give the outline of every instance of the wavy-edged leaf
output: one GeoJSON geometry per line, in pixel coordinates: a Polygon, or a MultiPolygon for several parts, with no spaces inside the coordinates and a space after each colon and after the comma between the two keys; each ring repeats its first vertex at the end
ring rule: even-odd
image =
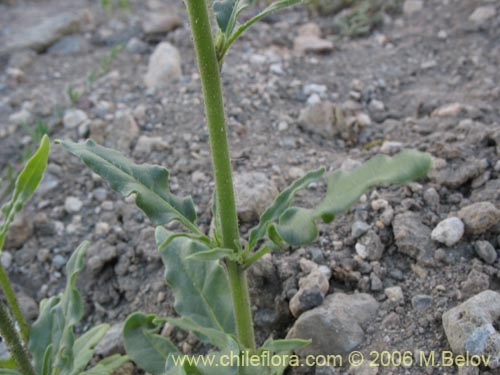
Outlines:
{"type": "Polygon", "coordinates": [[[101,324],[94,327],[75,340],[73,347],[73,353],[75,358],[72,370],[71,375],[79,375],[86,367],[92,358],[94,353],[95,348],[104,336],[110,327],[108,324],[101,324]]]}
{"type": "MultiPolygon", "coordinates": [[[[218,261],[207,261],[203,262],[187,259],[190,255],[210,249],[204,244],[186,237],[176,237],[165,246],[161,246],[159,250],[165,267],[165,280],[172,289],[175,297],[174,307],[179,315],[189,317],[199,324],[203,326],[220,330],[230,334],[235,334],[235,325],[229,285],[225,272],[218,261]]],[[[172,233],[161,227],[157,227],[155,235],[158,246],[165,242],[172,233]]]]}
{"type": "Polygon", "coordinates": [[[89,370],[79,373],[79,375],[108,375],[113,373],[113,371],[117,369],[129,361],[129,357],[118,354],[116,354],[105,358],[98,362],[94,367],[89,370]]]}
{"type": "Polygon", "coordinates": [[[187,260],[206,261],[217,261],[223,259],[229,259],[235,261],[239,257],[235,253],[235,251],[231,249],[221,248],[214,248],[207,250],[198,252],[191,255],[187,257],[187,260]]]}
{"type": "Polygon", "coordinates": [[[40,146],[33,156],[28,160],[23,169],[17,177],[13,194],[11,200],[2,207],[2,212],[4,216],[4,220],[0,226],[0,252],[1,252],[8,229],[14,219],[15,215],[22,209],[27,200],[31,197],[38,186],[42,178],[47,165],[50,148],[50,142],[48,136],[44,135],[41,140],[40,146]]]}
{"type": "Polygon", "coordinates": [[[174,220],[178,220],[188,228],[196,232],[200,232],[195,224],[196,216],[195,208],[191,197],[177,197],[169,191],[169,173],[167,169],[160,166],[148,164],[137,165],[129,160],[120,152],[98,145],[93,140],[88,140],[84,143],[76,143],[69,141],[58,141],[73,154],[77,156],[90,168],[108,182],[112,189],[126,196],[136,193],[136,203],[155,225],[161,225],[166,224],[174,220]]]}
{"type": "Polygon", "coordinates": [[[431,158],[429,154],[413,150],[406,150],[393,157],[382,155],[377,155],[352,171],[348,172],[337,170],[327,177],[328,186],[325,198],[314,208],[310,209],[291,207],[284,211],[280,217],[278,224],[273,224],[269,232],[293,246],[298,246],[313,242],[316,238],[318,232],[315,220],[320,219],[329,224],[336,216],[345,212],[369,189],[379,184],[402,184],[426,176],[431,164],[431,158]]]}
{"type": "Polygon", "coordinates": [[[82,298],[75,285],[77,276],[84,266],[84,258],[89,246],[89,241],[84,241],[75,251],[68,261],[66,266],[67,280],[65,290],[58,296],[52,297],[41,302],[39,317],[32,325],[28,345],[29,350],[33,357],[35,370],[39,373],[43,373],[43,368],[48,366],[48,364],[59,369],[61,375],[68,374],[71,372],[74,356],[73,349],[74,339],[73,326],[80,321],[83,315],[83,303],[82,298]],[[47,348],[51,347],[50,353],[50,358],[47,358],[47,348]]]}
{"type": "Polygon", "coordinates": [[[154,315],[148,315],[138,312],[129,316],[125,322],[123,332],[125,348],[128,355],[139,367],[154,375],[161,375],[165,373],[165,364],[169,355],[179,353],[175,345],[169,339],[157,333],[161,330],[161,325],[156,321],[157,317],[154,315]]]}
{"type": "Polygon", "coordinates": [[[310,184],[317,181],[323,176],[325,170],[323,167],[309,172],[302,177],[296,180],[276,197],[271,207],[267,208],[261,216],[258,225],[251,229],[249,237],[248,248],[252,249],[257,243],[261,239],[265,236],[268,225],[273,222],[278,220],[281,214],[289,207],[294,196],[298,191],[304,189],[310,184]]]}

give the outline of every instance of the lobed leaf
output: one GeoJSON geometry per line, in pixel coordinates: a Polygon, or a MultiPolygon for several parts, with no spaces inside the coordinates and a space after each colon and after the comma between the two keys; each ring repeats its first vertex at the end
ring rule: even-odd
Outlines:
{"type": "Polygon", "coordinates": [[[175,345],[169,339],[157,333],[162,329],[160,323],[156,321],[156,315],[148,315],[138,312],[129,316],[125,323],[123,331],[124,341],[126,352],[133,361],[142,368],[153,375],[163,375],[165,372],[165,364],[169,355],[173,353],[179,353],[175,345]]]}
{"type": "Polygon", "coordinates": [[[137,165],[126,158],[123,154],[111,149],[98,145],[93,140],[88,140],[84,143],[76,143],[69,141],[57,141],[73,154],[77,156],[90,168],[108,182],[111,188],[125,196],[136,194],[136,203],[155,225],[163,225],[175,220],[180,221],[187,228],[197,233],[201,233],[195,224],[196,212],[192,199],[188,197],[182,198],[176,196],[169,191],[169,173],[167,169],[160,166],[148,164],[137,165]]]}
{"type": "Polygon", "coordinates": [[[224,270],[218,261],[207,261],[201,262],[187,258],[196,253],[209,250],[206,244],[193,240],[187,237],[180,237],[176,234],[172,234],[162,227],[157,227],[155,237],[165,268],[165,280],[172,289],[175,297],[174,307],[179,315],[191,318],[197,323],[206,327],[216,329],[234,335],[235,327],[230,290],[228,280],[224,270]],[[176,236],[172,241],[168,240],[171,235],[176,236]],[[160,246],[164,243],[169,243],[165,246],[160,246]]]}
{"type": "Polygon", "coordinates": [[[75,358],[71,374],[74,375],[78,375],[85,369],[92,358],[94,353],[95,348],[104,336],[110,327],[108,324],[101,324],[94,327],[75,340],[73,348],[73,352],[75,358]]]}
{"type": "Polygon", "coordinates": [[[267,208],[260,218],[259,224],[250,230],[248,248],[250,249],[254,248],[258,241],[264,237],[266,233],[269,224],[279,219],[280,215],[289,207],[296,192],[305,188],[310,184],[320,179],[325,171],[324,167],[309,172],[305,175],[295,181],[278,195],[275,199],[271,207],[267,208]]]}
{"type": "Polygon", "coordinates": [[[13,221],[16,214],[22,209],[24,205],[33,194],[40,182],[47,165],[50,148],[50,144],[48,136],[44,135],[41,140],[40,146],[33,156],[29,159],[16,179],[14,190],[11,200],[2,207],[2,212],[4,216],[3,222],[0,226],[0,252],[1,252],[9,227],[13,221]]]}
{"type": "Polygon", "coordinates": [[[426,176],[431,164],[431,159],[429,154],[411,150],[406,150],[391,158],[384,155],[377,155],[354,170],[349,172],[338,170],[327,177],[328,186],[325,198],[314,208],[310,209],[290,207],[281,214],[278,224],[273,224],[268,233],[278,241],[282,240],[293,246],[298,246],[313,242],[317,236],[318,232],[315,220],[320,219],[326,223],[331,222],[336,216],[345,212],[369,189],[377,185],[390,183],[401,184],[426,176]]]}

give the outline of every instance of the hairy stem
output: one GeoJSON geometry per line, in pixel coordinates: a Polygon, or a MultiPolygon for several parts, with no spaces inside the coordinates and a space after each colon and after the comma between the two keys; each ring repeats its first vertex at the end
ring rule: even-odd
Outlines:
{"type": "Polygon", "coordinates": [[[28,355],[14,326],[14,324],[9,315],[6,306],[0,301],[0,333],[5,340],[10,353],[16,364],[19,371],[24,375],[36,375],[36,374],[32,366],[28,355]]]}
{"type": "Polygon", "coordinates": [[[15,319],[19,325],[20,331],[23,340],[27,345],[29,338],[29,326],[20,307],[14,292],[11,285],[6,271],[0,262],[0,286],[4,293],[8,304],[13,314],[15,319]]]}
{"type": "MultiPolygon", "coordinates": [[[[235,203],[225,117],[219,66],[216,55],[206,0],[185,0],[191,26],[202,85],[205,104],[215,182],[217,203],[220,216],[223,246],[232,249],[236,252],[240,250],[239,241],[239,231],[235,203]]],[[[231,289],[238,336],[242,344],[250,349],[255,349],[255,343],[246,272],[237,262],[227,261],[227,268],[231,289]]]]}

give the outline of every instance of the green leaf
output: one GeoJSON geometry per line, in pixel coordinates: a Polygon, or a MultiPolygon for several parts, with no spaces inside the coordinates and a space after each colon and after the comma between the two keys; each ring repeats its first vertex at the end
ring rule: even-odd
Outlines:
{"type": "Polygon", "coordinates": [[[108,182],[112,189],[126,196],[136,193],[136,203],[155,225],[163,225],[175,220],[179,221],[186,227],[196,233],[201,233],[195,224],[196,212],[191,197],[181,198],[174,195],[169,191],[169,173],[167,169],[160,166],[147,164],[137,165],[130,161],[122,154],[114,150],[97,145],[94,141],[88,140],[84,143],[75,143],[68,141],[57,141],[79,158],[90,168],[108,182]]]}
{"type": "Polygon", "coordinates": [[[222,32],[227,36],[231,34],[234,29],[237,19],[240,13],[246,9],[251,5],[251,0],[220,0],[218,1],[214,1],[213,6],[213,10],[216,17],[217,23],[222,32]]]}
{"type": "Polygon", "coordinates": [[[33,324],[30,333],[28,348],[33,357],[35,370],[40,374],[44,372],[43,368],[50,364],[59,369],[59,375],[69,374],[73,365],[74,354],[73,349],[74,339],[73,326],[80,321],[83,315],[83,303],[82,298],[75,286],[77,275],[84,268],[84,263],[83,259],[88,249],[89,245],[89,241],[84,241],[75,251],[68,261],[66,266],[67,280],[65,290],[58,296],[53,297],[41,301],[39,317],[33,324]],[[47,348],[51,347],[50,353],[50,358],[47,357],[47,348]]]}
{"type": "MultiPolygon", "coordinates": [[[[304,0],[278,0],[267,7],[255,16],[249,20],[238,27],[233,34],[231,30],[228,34],[232,33],[226,42],[223,50],[220,54],[220,58],[224,57],[232,43],[245,31],[251,26],[274,11],[276,11],[303,1],[304,0]]],[[[225,5],[223,9],[226,11],[223,14],[224,17],[223,20],[226,20],[227,15],[227,11],[229,7],[230,0],[227,0],[225,5]]],[[[228,19],[228,25],[230,24],[228,19]]],[[[229,30],[229,27],[226,28],[229,30]]]]}
{"type": "Polygon", "coordinates": [[[0,369],[14,369],[17,367],[15,362],[13,358],[2,358],[4,359],[0,359],[0,369]]]}
{"type": "Polygon", "coordinates": [[[311,343],[311,340],[295,339],[280,339],[276,340],[267,340],[259,350],[259,352],[266,351],[273,353],[279,353],[290,352],[308,345],[311,343]]]}
{"type": "Polygon", "coordinates": [[[174,326],[188,332],[194,332],[198,337],[204,341],[207,341],[221,350],[228,350],[239,351],[239,347],[235,337],[219,330],[202,326],[189,317],[183,317],[179,318],[160,318],[156,319],[156,322],[167,322],[174,326]]]}
{"type": "Polygon", "coordinates": [[[129,361],[129,357],[118,354],[116,354],[105,358],[98,362],[94,367],[87,371],[79,373],[79,375],[108,375],[113,373],[113,371],[117,369],[129,361]]]}
{"type": "Polygon", "coordinates": [[[278,220],[281,214],[289,207],[296,192],[305,188],[310,184],[320,179],[325,171],[324,167],[309,172],[305,175],[295,181],[278,195],[275,199],[271,207],[267,208],[260,218],[259,224],[250,230],[248,249],[254,248],[258,241],[265,236],[268,225],[273,222],[278,220]]]}
{"type": "MultiPolygon", "coordinates": [[[[165,280],[172,289],[175,298],[174,307],[179,315],[190,317],[196,322],[206,327],[214,328],[234,335],[235,327],[229,283],[225,272],[218,261],[199,262],[188,258],[190,255],[210,249],[204,244],[185,237],[175,237],[166,247],[160,246],[159,249],[165,269],[165,280]]],[[[172,234],[162,227],[156,227],[156,244],[162,244],[172,234]]]]}
{"type": "Polygon", "coordinates": [[[227,258],[234,261],[237,259],[237,256],[234,251],[235,250],[223,248],[214,248],[208,250],[197,252],[191,255],[186,258],[187,260],[206,261],[216,261],[227,258]]]}
{"type": "Polygon", "coordinates": [[[0,375],[21,375],[17,370],[6,368],[0,368],[0,375]]]}
{"type": "Polygon", "coordinates": [[[128,355],[136,364],[148,372],[154,375],[161,375],[165,373],[165,365],[168,355],[174,353],[178,353],[176,346],[169,340],[165,337],[158,334],[162,326],[156,320],[156,315],[146,315],[139,312],[131,315],[126,320],[123,331],[125,348],[128,355]]]}
{"type": "Polygon", "coordinates": [[[75,358],[71,375],[79,375],[86,367],[92,358],[94,353],[94,349],[104,336],[110,327],[108,324],[101,324],[94,327],[75,340],[73,347],[73,353],[75,358]]]}
{"type": "Polygon", "coordinates": [[[319,219],[326,223],[330,223],[336,216],[345,212],[368,190],[376,185],[393,183],[402,184],[426,176],[431,164],[431,158],[429,154],[411,150],[407,150],[391,158],[384,155],[377,155],[354,170],[349,172],[338,170],[327,177],[328,184],[326,196],[315,208],[309,209],[293,207],[286,209],[279,219],[279,224],[275,225],[269,230],[274,236],[278,235],[284,241],[293,246],[298,246],[313,242],[316,238],[318,232],[315,221],[319,219]]]}
{"type": "Polygon", "coordinates": [[[48,136],[44,135],[38,149],[35,153],[27,162],[23,169],[18,176],[15,184],[13,196],[10,201],[5,204],[2,208],[2,212],[4,216],[3,222],[0,226],[0,252],[2,250],[6,235],[9,227],[13,221],[16,214],[22,209],[24,205],[33,194],[40,182],[47,165],[50,148],[50,144],[48,136]]]}

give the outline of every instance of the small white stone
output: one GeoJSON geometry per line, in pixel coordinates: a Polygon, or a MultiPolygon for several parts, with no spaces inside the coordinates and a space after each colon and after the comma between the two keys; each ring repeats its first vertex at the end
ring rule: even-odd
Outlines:
{"type": "Polygon", "coordinates": [[[21,110],[9,116],[9,122],[15,125],[29,124],[33,119],[32,115],[28,110],[24,109],[21,110]]]}
{"type": "Polygon", "coordinates": [[[384,290],[385,294],[390,301],[395,302],[399,302],[403,301],[404,297],[403,292],[400,286],[392,286],[394,287],[389,287],[384,290]]]}
{"type": "Polygon", "coordinates": [[[451,246],[459,242],[462,237],[464,233],[464,223],[459,218],[455,217],[450,217],[440,222],[432,232],[430,237],[435,241],[446,244],[447,246],[451,246]]]}
{"type": "Polygon", "coordinates": [[[406,0],[404,3],[403,7],[403,11],[405,15],[411,15],[422,10],[423,8],[423,1],[421,0],[406,0]]]}
{"type": "Polygon", "coordinates": [[[496,17],[496,9],[495,5],[489,5],[487,6],[481,6],[475,9],[473,13],[469,16],[469,21],[470,21],[476,24],[481,24],[492,18],[496,17]]]}
{"type": "Polygon", "coordinates": [[[0,254],[0,260],[3,267],[7,270],[11,267],[13,257],[12,256],[10,252],[4,251],[0,254]]]}
{"type": "Polygon", "coordinates": [[[110,227],[108,223],[104,222],[97,222],[95,228],[95,233],[98,235],[105,235],[109,233],[110,229],[110,227]]]}
{"type": "Polygon", "coordinates": [[[64,127],[70,129],[74,129],[88,122],[88,117],[84,111],[77,109],[69,109],[65,111],[63,118],[63,123],[64,127]]]}
{"type": "Polygon", "coordinates": [[[366,246],[360,243],[356,243],[355,248],[357,254],[363,259],[364,259],[368,256],[368,252],[367,251],[366,246]]]}
{"type": "Polygon", "coordinates": [[[369,105],[369,109],[372,111],[377,112],[381,112],[385,110],[385,106],[383,102],[378,100],[371,100],[369,105]]]}
{"type": "Polygon", "coordinates": [[[389,204],[387,200],[383,199],[375,199],[377,200],[373,200],[371,204],[372,209],[376,211],[387,208],[389,204]]]}
{"type": "Polygon", "coordinates": [[[66,198],[64,208],[65,206],[65,210],[69,213],[75,213],[80,211],[83,205],[83,204],[79,198],[70,196],[66,198]]]}
{"type": "Polygon", "coordinates": [[[167,42],[161,42],[156,48],[149,60],[148,70],[144,78],[145,85],[150,89],[164,88],[172,81],[179,79],[182,73],[181,64],[181,59],[180,54],[176,47],[167,42]]]}
{"type": "Polygon", "coordinates": [[[401,142],[391,141],[384,141],[380,149],[380,152],[386,154],[393,154],[399,152],[403,148],[403,144],[401,142]]]}
{"type": "Polygon", "coordinates": [[[287,130],[289,126],[287,122],[285,121],[281,121],[278,125],[278,130],[282,132],[282,131],[286,131],[287,130]]]}

